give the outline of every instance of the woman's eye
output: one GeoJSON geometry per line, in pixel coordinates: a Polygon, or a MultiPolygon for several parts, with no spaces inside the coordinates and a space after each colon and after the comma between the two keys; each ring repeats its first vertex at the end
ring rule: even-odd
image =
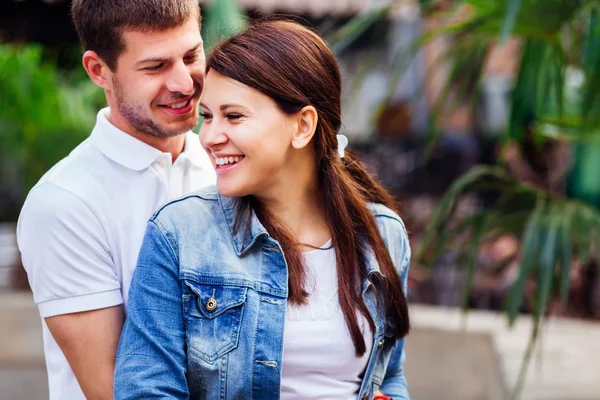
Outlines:
{"type": "Polygon", "coordinates": [[[210,119],[212,118],[212,114],[206,113],[202,113],[202,111],[199,115],[203,118],[206,119],[210,119]]]}
{"type": "Polygon", "coordinates": [[[243,116],[242,114],[230,113],[231,114],[227,114],[227,118],[231,120],[236,120],[242,118],[243,116]]]}

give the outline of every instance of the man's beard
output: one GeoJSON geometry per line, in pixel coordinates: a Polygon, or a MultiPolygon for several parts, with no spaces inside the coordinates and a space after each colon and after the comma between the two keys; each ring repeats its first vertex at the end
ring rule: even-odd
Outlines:
{"type": "MultiPolygon", "coordinates": [[[[143,106],[130,102],[127,98],[121,85],[118,80],[114,79],[113,82],[116,98],[118,111],[133,127],[136,131],[156,137],[161,138],[168,138],[180,135],[194,128],[197,124],[197,120],[193,121],[186,125],[180,126],[174,129],[169,129],[160,125],[151,119],[143,116],[144,113],[143,106]]],[[[199,85],[194,84],[195,91],[199,91],[199,85]]],[[[194,97],[191,101],[196,101],[194,97]]]]}

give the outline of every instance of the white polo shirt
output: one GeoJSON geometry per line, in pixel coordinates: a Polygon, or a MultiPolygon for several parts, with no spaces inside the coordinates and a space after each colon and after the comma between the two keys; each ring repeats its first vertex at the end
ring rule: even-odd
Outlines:
{"type": "Polygon", "coordinates": [[[77,400],[85,398],[66,359],[44,323],[43,318],[58,315],[104,308],[123,304],[127,307],[127,295],[146,227],[146,222],[156,209],[169,200],[215,183],[215,174],[209,159],[194,132],[187,132],[184,151],[173,164],[171,153],[163,153],[116,128],[106,119],[110,109],[106,108],[98,113],[96,125],[90,136],[44,175],[28,195],[20,215],[17,228],[18,243],[31,288],[43,321],[43,335],[51,400],[77,400]]]}

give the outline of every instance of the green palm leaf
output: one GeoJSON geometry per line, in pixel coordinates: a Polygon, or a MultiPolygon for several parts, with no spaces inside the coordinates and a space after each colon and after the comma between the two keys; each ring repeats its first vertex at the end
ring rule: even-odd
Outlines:
{"type": "Polygon", "coordinates": [[[517,21],[517,17],[519,9],[521,4],[521,0],[509,0],[507,4],[503,23],[502,28],[500,35],[500,43],[504,43],[505,41],[512,32],[517,21]]]}
{"type": "Polygon", "coordinates": [[[509,319],[509,324],[513,325],[515,321],[522,303],[524,286],[526,281],[538,260],[537,258],[543,230],[541,226],[545,205],[544,199],[539,198],[535,209],[532,215],[527,222],[523,239],[522,254],[519,271],[519,275],[517,280],[513,286],[508,298],[508,303],[507,308],[509,319]]]}
{"type": "Polygon", "coordinates": [[[205,48],[210,49],[220,41],[240,31],[245,27],[247,23],[244,12],[236,0],[213,0],[203,7],[206,15],[203,22],[202,33],[205,43],[205,48]]]}
{"type": "Polygon", "coordinates": [[[572,235],[571,230],[571,217],[572,209],[571,207],[567,207],[560,232],[560,261],[561,267],[559,284],[560,286],[560,299],[564,306],[567,302],[568,298],[568,292],[570,284],[570,268],[572,260],[572,246],[571,239],[572,235]]]}
{"type": "Polygon", "coordinates": [[[326,40],[334,53],[339,54],[349,46],[368,29],[381,20],[387,17],[392,9],[392,5],[387,5],[385,6],[371,9],[359,14],[353,18],[343,26],[330,35],[326,40]]]}

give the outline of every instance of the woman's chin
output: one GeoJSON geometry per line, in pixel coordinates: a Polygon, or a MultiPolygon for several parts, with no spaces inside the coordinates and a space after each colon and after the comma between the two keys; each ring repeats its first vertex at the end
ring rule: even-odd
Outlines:
{"type": "Polygon", "coordinates": [[[220,195],[227,197],[241,197],[245,196],[249,194],[244,191],[243,188],[236,185],[229,184],[224,182],[220,182],[218,178],[217,179],[216,188],[220,195]]]}

